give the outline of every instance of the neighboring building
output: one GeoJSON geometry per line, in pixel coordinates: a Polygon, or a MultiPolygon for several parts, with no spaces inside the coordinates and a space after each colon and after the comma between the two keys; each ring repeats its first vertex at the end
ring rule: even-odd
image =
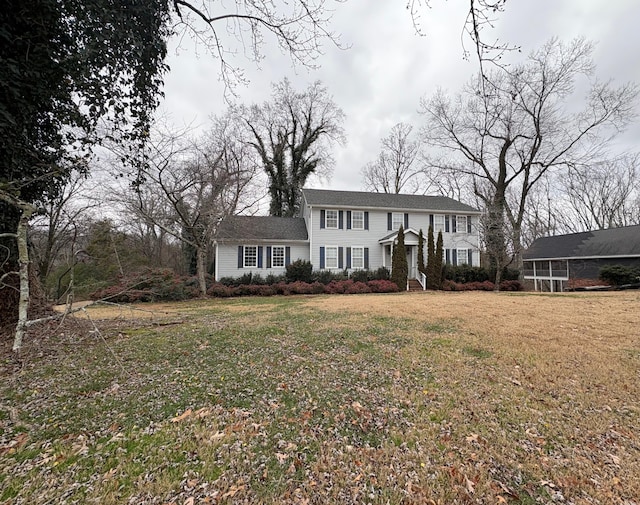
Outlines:
{"type": "Polygon", "coordinates": [[[535,241],[523,255],[524,271],[524,278],[533,280],[535,290],[562,291],[568,286],[583,280],[598,280],[600,269],[606,265],[640,266],[640,225],[625,227],[540,238],[535,241]]]}
{"type": "Polygon", "coordinates": [[[432,224],[436,239],[438,231],[442,231],[446,263],[457,265],[468,264],[480,266],[479,241],[479,210],[447,197],[414,195],[302,189],[301,217],[291,218],[235,216],[227,219],[221,225],[216,244],[216,279],[223,277],[237,277],[250,272],[263,276],[283,273],[287,264],[298,259],[311,261],[315,270],[350,271],[391,266],[391,250],[401,224],[405,231],[405,241],[410,278],[418,278],[417,263],[418,234],[422,228],[425,239],[425,256],[428,227],[432,224]]]}

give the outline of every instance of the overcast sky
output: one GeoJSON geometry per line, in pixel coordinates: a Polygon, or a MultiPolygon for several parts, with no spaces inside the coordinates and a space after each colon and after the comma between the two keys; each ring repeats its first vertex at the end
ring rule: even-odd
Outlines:
{"type": "MultiPolygon", "coordinates": [[[[340,33],[346,51],[327,44],[318,71],[293,66],[289,58],[274,45],[265,46],[266,57],[258,70],[251,62],[238,57],[232,62],[244,68],[251,84],[237,89],[241,103],[260,103],[270,97],[270,83],[288,77],[297,89],[303,90],[310,82],[319,79],[326,85],[337,104],[346,113],[345,128],[347,144],[334,150],[335,165],[332,177],[325,181],[313,181],[311,185],[336,190],[362,190],[361,167],[378,155],[381,139],[397,122],[408,122],[418,129],[423,121],[418,112],[420,97],[430,97],[439,86],[454,94],[477,70],[476,61],[464,61],[461,34],[468,4],[468,0],[431,0],[432,8],[422,10],[421,25],[425,36],[417,36],[404,0],[348,0],[342,4],[336,3],[331,29],[340,33]]],[[[566,41],[582,35],[597,43],[594,55],[598,75],[602,80],[613,79],[617,85],[632,81],[640,83],[640,32],[637,28],[640,12],[640,0],[519,0],[506,3],[506,11],[499,16],[491,38],[521,46],[524,56],[554,36],[566,41]]],[[[223,113],[226,108],[219,76],[219,63],[206,53],[199,54],[184,42],[179,50],[173,44],[168,62],[172,69],[165,79],[165,98],[161,109],[177,127],[190,124],[205,128],[210,115],[223,113]]],[[[637,120],[619,143],[623,148],[638,150],[635,144],[640,136],[640,126],[637,120]]]]}

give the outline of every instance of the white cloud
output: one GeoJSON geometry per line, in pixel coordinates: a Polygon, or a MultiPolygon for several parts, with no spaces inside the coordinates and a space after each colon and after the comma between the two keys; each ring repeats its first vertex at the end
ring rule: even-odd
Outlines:
{"type": "MultiPolygon", "coordinates": [[[[421,20],[424,37],[416,36],[405,1],[350,0],[343,4],[337,4],[332,28],[341,33],[343,44],[351,46],[346,51],[326,44],[319,71],[292,67],[289,59],[276,47],[269,47],[259,70],[241,59],[235,60],[246,68],[246,75],[251,81],[250,86],[236,89],[243,103],[261,102],[269,97],[271,83],[286,76],[300,89],[316,79],[322,80],[346,115],[347,144],[335,151],[336,166],[331,180],[315,184],[334,189],[361,189],[360,168],[377,155],[380,140],[396,122],[403,121],[419,127],[421,119],[417,111],[421,96],[430,96],[439,86],[455,93],[476,70],[475,61],[465,61],[462,56],[461,34],[468,3],[432,0],[433,8],[423,10],[421,20]]],[[[553,35],[567,41],[579,35],[598,42],[594,55],[600,77],[621,83],[629,81],[640,82],[640,67],[636,63],[635,50],[639,46],[635,28],[640,15],[640,3],[636,0],[563,0],[523,0],[507,3],[505,12],[496,20],[495,29],[488,32],[489,37],[521,46],[524,54],[539,47],[553,35]]],[[[182,51],[177,57],[173,47],[169,61],[172,70],[166,79],[164,109],[178,125],[195,122],[205,127],[209,115],[224,111],[223,87],[219,81],[219,64],[210,55],[203,53],[198,56],[191,50],[182,51]]],[[[640,127],[636,123],[620,142],[632,148],[640,133],[640,127]]]]}

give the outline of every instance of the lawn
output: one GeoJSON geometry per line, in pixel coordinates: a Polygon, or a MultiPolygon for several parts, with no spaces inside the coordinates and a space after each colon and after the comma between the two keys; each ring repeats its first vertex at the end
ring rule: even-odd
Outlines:
{"type": "Polygon", "coordinates": [[[353,504],[548,503],[585,504],[639,504],[640,488],[640,292],[567,294],[485,293],[466,292],[254,298],[88,309],[79,323],[48,327],[47,335],[28,342],[24,360],[19,366],[3,355],[0,415],[0,503],[195,504],[232,503],[353,504]]]}

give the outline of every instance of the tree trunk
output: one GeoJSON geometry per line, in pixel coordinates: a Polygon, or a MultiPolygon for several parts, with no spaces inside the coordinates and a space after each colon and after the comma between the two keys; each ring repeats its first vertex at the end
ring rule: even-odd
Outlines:
{"type": "Polygon", "coordinates": [[[19,206],[22,210],[22,214],[19,221],[16,234],[19,258],[19,267],[20,289],[18,320],[16,327],[14,341],[12,351],[17,354],[21,348],[24,335],[26,329],[30,296],[29,283],[29,256],[27,238],[27,232],[29,220],[36,209],[31,205],[21,201],[19,206]]]}
{"type": "Polygon", "coordinates": [[[205,297],[207,292],[206,279],[206,261],[207,253],[206,249],[202,247],[197,247],[197,274],[200,292],[201,296],[205,297]]]}

